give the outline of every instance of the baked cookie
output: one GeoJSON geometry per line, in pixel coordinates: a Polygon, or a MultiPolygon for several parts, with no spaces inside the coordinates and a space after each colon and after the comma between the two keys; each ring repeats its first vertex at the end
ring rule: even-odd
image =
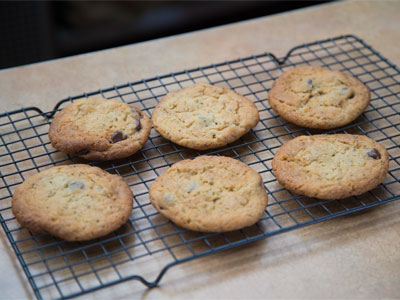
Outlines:
{"type": "Polygon", "coordinates": [[[88,98],[78,100],[66,107],[56,115],[49,129],[49,136],[52,146],[65,153],[79,156],[89,160],[109,160],[127,157],[133,154],[139,150],[147,140],[151,129],[151,122],[148,116],[137,108],[117,100],[108,100],[101,98],[88,98]]]}
{"type": "Polygon", "coordinates": [[[389,158],[387,150],[380,144],[365,136],[344,134],[301,136],[289,141],[279,148],[273,159],[272,166],[275,176],[279,183],[289,190],[299,194],[322,199],[339,199],[362,194],[375,187],[384,180],[389,166],[389,158]]]}
{"type": "Polygon", "coordinates": [[[151,184],[149,194],[152,205],[163,215],[181,227],[196,231],[209,232],[222,232],[235,230],[252,225],[260,219],[265,211],[268,199],[261,176],[248,166],[233,158],[213,156],[202,156],[192,160],[184,160],[175,164],[151,184]]]}
{"type": "Polygon", "coordinates": [[[54,167],[30,177],[17,188],[12,199],[12,209],[13,213],[20,224],[35,234],[46,233],[70,241],[83,241],[101,237],[117,229],[127,221],[132,209],[133,196],[129,187],[121,177],[107,173],[99,168],[80,164],[54,167]]]}
{"type": "Polygon", "coordinates": [[[152,115],[152,119],[154,127],[163,137],[175,143],[192,149],[203,150],[215,148],[223,146],[236,140],[256,126],[259,120],[259,114],[257,109],[253,102],[229,89],[203,83],[199,83],[192,86],[173,92],[168,93],[157,105],[152,115]]]}
{"type": "Polygon", "coordinates": [[[347,74],[337,71],[332,71],[323,67],[301,66],[292,69],[282,74],[275,82],[269,93],[268,98],[270,105],[280,116],[297,125],[310,128],[329,129],[343,126],[353,121],[365,110],[369,103],[370,99],[370,91],[357,79],[347,74]]]}

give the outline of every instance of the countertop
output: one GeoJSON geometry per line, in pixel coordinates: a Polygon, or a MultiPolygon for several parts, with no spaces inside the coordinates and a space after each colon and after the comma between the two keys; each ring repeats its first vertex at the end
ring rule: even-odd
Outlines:
{"type": "MultiPolygon", "coordinates": [[[[225,299],[292,298],[304,299],[321,298],[400,298],[400,201],[396,201],[378,207],[278,235],[238,248],[175,266],[167,272],[158,288],[148,289],[137,281],[130,281],[91,293],[81,297],[90,299],[129,298],[152,299],[156,298],[179,299],[225,299]]],[[[46,111],[51,110],[56,102],[65,97],[172,72],[266,52],[281,56],[295,45],[345,34],[355,34],[395,64],[400,66],[400,53],[397,46],[400,39],[400,1],[347,1],[326,4],[223,26],[116,48],[4,70],[0,70],[0,94],[1,112],[28,106],[37,106],[46,111]]],[[[0,232],[0,287],[2,299],[35,298],[32,290],[3,231],[0,232]]]]}

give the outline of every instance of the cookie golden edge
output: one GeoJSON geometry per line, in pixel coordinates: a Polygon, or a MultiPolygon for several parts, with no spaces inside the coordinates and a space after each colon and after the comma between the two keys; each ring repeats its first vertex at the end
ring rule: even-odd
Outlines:
{"type": "MultiPolygon", "coordinates": [[[[72,130],[68,130],[66,135],[58,133],[58,129],[61,125],[64,116],[69,112],[71,103],[62,110],[56,114],[49,128],[49,138],[53,147],[64,153],[81,157],[87,160],[91,160],[95,161],[100,160],[110,160],[124,158],[131,156],[141,149],[148,139],[152,127],[152,123],[149,117],[137,107],[127,104],[132,109],[136,110],[141,117],[141,131],[143,131],[138,140],[131,140],[127,139],[111,145],[108,140],[102,138],[94,139],[87,139],[82,132],[82,134],[73,133],[72,130]]],[[[94,97],[82,99],[76,101],[82,101],[94,99],[104,101],[120,101],[94,97]]]]}
{"type": "MultiPolygon", "coordinates": [[[[62,231],[58,230],[58,227],[62,227],[62,224],[56,228],[40,215],[36,214],[27,206],[20,201],[23,198],[30,197],[29,190],[25,188],[24,183],[18,186],[13,195],[12,200],[12,212],[19,224],[34,234],[48,234],[60,238],[69,242],[84,241],[100,238],[118,229],[126,223],[131,215],[133,202],[133,194],[128,184],[120,176],[111,174],[99,168],[82,164],[76,164],[74,165],[67,165],[68,167],[83,171],[84,172],[91,172],[104,177],[113,182],[118,198],[126,200],[125,210],[119,215],[108,222],[109,226],[100,229],[96,228],[90,233],[83,235],[81,233],[62,231]]],[[[39,175],[43,172],[39,172],[31,177],[39,175]]],[[[50,168],[62,168],[63,166],[50,168]]]]}
{"type": "Polygon", "coordinates": [[[205,83],[197,83],[197,84],[175,91],[170,92],[164,96],[156,106],[152,114],[152,120],[154,129],[162,136],[166,139],[171,141],[181,146],[196,150],[207,150],[222,147],[237,140],[247,133],[257,125],[260,118],[258,110],[256,106],[252,101],[240,94],[235,92],[231,89],[205,83]],[[225,93],[229,93],[235,96],[242,107],[243,112],[242,115],[245,115],[247,121],[245,127],[238,134],[232,129],[230,134],[227,134],[225,138],[219,141],[206,139],[208,140],[192,139],[190,141],[180,140],[175,133],[164,129],[163,125],[163,119],[159,115],[161,105],[180,91],[194,88],[196,85],[205,85],[217,87],[223,89],[225,93]]]}
{"type": "Polygon", "coordinates": [[[210,156],[206,155],[197,157],[194,159],[188,159],[176,163],[169,169],[184,165],[188,165],[190,166],[194,163],[202,164],[204,162],[222,162],[235,167],[235,168],[249,170],[253,175],[257,176],[262,186],[262,195],[259,200],[260,204],[258,209],[255,211],[255,215],[251,216],[247,215],[242,215],[240,219],[231,219],[229,222],[222,224],[221,220],[217,219],[205,225],[193,223],[187,224],[184,217],[176,215],[172,216],[160,208],[159,200],[154,196],[154,192],[162,183],[163,178],[168,175],[168,171],[156,179],[150,186],[149,194],[150,202],[159,213],[180,227],[190,230],[200,232],[228,232],[242,229],[243,228],[251,226],[258,222],[265,212],[268,202],[268,195],[263,185],[262,176],[254,170],[245,164],[235,159],[223,156],[210,156]]]}
{"type": "Polygon", "coordinates": [[[284,72],[273,84],[268,94],[268,101],[272,109],[279,115],[286,120],[296,125],[303,127],[317,129],[332,129],[347,125],[358,118],[363,113],[370,103],[371,93],[369,89],[360,81],[356,78],[344,72],[330,70],[328,68],[312,66],[299,66],[284,72]],[[311,69],[311,68],[316,71],[327,70],[333,73],[340,74],[346,77],[346,78],[350,83],[359,93],[362,101],[358,107],[350,114],[345,118],[333,121],[325,122],[321,120],[314,120],[306,118],[302,118],[299,114],[285,108],[280,102],[280,95],[285,94],[284,88],[286,85],[286,80],[295,72],[300,72],[311,69]]]}
{"type": "Polygon", "coordinates": [[[274,156],[272,163],[272,168],[277,181],[286,189],[297,194],[304,195],[308,197],[325,200],[336,199],[342,199],[363,194],[372,189],[384,181],[389,168],[389,154],[385,147],[379,143],[363,135],[341,134],[330,134],[332,135],[320,134],[322,135],[304,136],[300,136],[287,142],[280,147],[274,156]],[[335,189],[335,192],[325,193],[318,193],[317,189],[318,183],[312,184],[313,183],[304,184],[304,182],[300,180],[293,181],[291,176],[287,176],[287,166],[279,161],[281,158],[291,152],[291,151],[301,139],[305,137],[320,138],[324,138],[328,136],[334,136],[341,141],[351,144],[356,139],[360,139],[370,143],[372,147],[377,149],[381,155],[382,162],[382,166],[377,173],[377,176],[369,179],[363,182],[358,182],[354,187],[344,187],[342,186],[335,189]]]}

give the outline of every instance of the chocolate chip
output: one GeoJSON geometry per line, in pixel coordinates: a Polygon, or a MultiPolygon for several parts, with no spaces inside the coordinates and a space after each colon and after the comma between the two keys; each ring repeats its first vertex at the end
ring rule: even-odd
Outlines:
{"type": "Polygon", "coordinates": [[[76,151],[76,155],[85,155],[89,153],[91,151],[87,149],[83,149],[81,150],[77,152],[76,151]]]}
{"type": "Polygon", "coordinates": [[[381,156],[377,149],[373,148],[373,149],[367,152],[367,155],[372,158],[375,159],[380,159],[381,157],[381,156]]]}
{"type": "Polygon", "coordinates": [[[68,184],[68,188],[73,189],[82,189],[84,188],[84,184],[78,181],[73,181],[75,182],[72,182],[68,184]]]}
{"type": "Polygon", "coordinates": [[[354,91],[348,87],[345,87],[341,89],[341,91],[342,95],[346,96],[347,95],[349,99],[353,98],[354,96],[354,91]]]}
{"type": "Polygon", "coordinates": [[[127,137],[122,131],[118,130],[116,131],[111,135],[110,140],[111,143],[116,143],[121,141],[127,139],[127,137]]]}
{"type": "Polygon", "coordinates": [[[135,130],[139,131],[142,127],[141,128],[141,124],[140,120],[135,119],[136,125],[135,126],[135,130]]]}

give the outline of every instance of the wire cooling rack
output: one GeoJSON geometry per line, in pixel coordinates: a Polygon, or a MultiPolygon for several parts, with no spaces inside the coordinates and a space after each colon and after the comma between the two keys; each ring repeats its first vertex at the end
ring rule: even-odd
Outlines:
{"type": "Polygon", "coordinates": [[[400,74],[399,69],[353,34],[302,45],[294,48],[282,60],[268,53],[156,77],[64,99],[57,104],[55,110],[45,113],[35,106],[0,114],[0,222],[38,299],[69,298],[86,293],[127,280],[136,279],[150,287],[157,285],[167,270],[174,265],[277,234],[392,201],[400,197],[400,116],[400,74]],[[207,82],[230,88],[254,101],[260,113],[260,122],[255,128],[235,143],[213,151],[194,151],[176,145],[164,139],[153,130],[149,139],[140,152],[128,158],[106,162],[89,162],[110,172],[123,176],[134,191],[134,206],[129,221],[123,227],[106,237],[88,242],[71,243],[45,235],[34,235],[19,226],[11,212],[11,197],[16,187],[31,175],[56,165],[87,162],[56,151],[49,142],[48,131],[52,116],[72,101],[83,97],[98,95],[134,104],[150,115],[156,104],[167,92],[191,85],[196,82],[207,82]],[[334,70],[343,70],[358,78],[368,86],[372,95],[371,103],[361,117],[348,126],[328,132],[341,132],[366,135],[384,145],[390,154],[390,167],[385,182],[362,196],[339,200],[322,201],[292,194],[278,184],[271,171],[271,161],[278,148],[285,142],[299,135],[320,133],[328,131],[307,130],[286,122],[272,111],[266,98],[274,80],[283,72],[296,65],[306,65],[326,66],[334,70]],[[230,233],[203,234],[182,229],[158,214],[149,202],[148,194],[149,184],[175,162],[206,154],[223,155],[238,159],[260,172],[269,195],[269,202],[266,212],[256,225],[230,233]],[[155,274],[145,270],[158,270],[155,274]]]}

